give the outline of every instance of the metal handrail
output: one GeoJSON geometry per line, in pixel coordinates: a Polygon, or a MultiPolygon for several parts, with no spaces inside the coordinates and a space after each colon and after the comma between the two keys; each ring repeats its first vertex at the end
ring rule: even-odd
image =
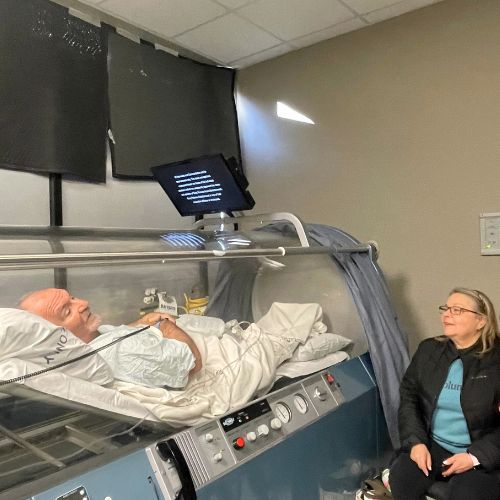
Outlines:
{"type": "MultiPolygon", "coordinates": [[[[0,255],[0,269],[6,270],[72,267],[86,267],[100,265],[146,264],[151,263],[163,264],[169,261],[188,260],[200,261],[230,258],[263,257],[283,256],[288,253],[296,254],[296,250],[304,251],[303,247],[292,248],[279,247],[271,249],[257,249],[213,250],[154,252],[104,252],[41,254],[20,254],[0,255]]],[[[318,246],[312,253],[322,253],[329,250],[318,246]]]]}
{"type": "Polygon", "coordinates": [[[16,254],[0,255],[0,270],[38,269],[47,268],[86,267],[101,265],[155,264],[164,264],[170,261],[202,261],[232,258],[263,257],[273,257],[291,255],[335,253],[372,252],[372,245],[357,245],[351,247],[335,248],[317,246],[313,247],[278,247],[270,249],[203,250],[191,251],[147,252],[106,252],[39,254],[16,254]]]}

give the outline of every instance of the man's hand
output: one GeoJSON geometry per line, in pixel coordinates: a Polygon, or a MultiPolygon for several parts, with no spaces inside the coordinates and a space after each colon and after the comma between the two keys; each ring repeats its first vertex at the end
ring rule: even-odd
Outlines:
{"type": "Polygon", "coordinates": [[[187,344],[195,358],[195,365],[189,374],[194,374],[200,370],[202,366],[202,362],[201,355],[195,343],[188,334],[181,329],[173,322],[169,320],[162,320],[159,326],[164,338],[170,339],[174,339],[187,344]]]}
{"type": "Polygon", "coordinates": [[[132,326],[147,325],[152,326],[161,321],[167,318],[171,322],[175,324],[175,318],[172,316],[166,313],[155,312],[151,312],[146,314],[137,320],[129,324],[128,326],[132,326]]]}
{"type": "Polygon", "coordinates": [[[445,465],[450,465],[442,474],[443,477],[447,477],[455,474],[459,474],[467,471],[474,468],[473,460],[469,453],[460,453],[452,456],[446,459],[443,463],[445,465]]]}
{"type": "Polygon", "coordinates": [[[419,469],[421,469],[426,476],[428,476],[429,472],[432,468],[432,464],[431,455],[426,445],[422,443],[414,445],[411,449],[410,457],[417,465],[419,469]]]}

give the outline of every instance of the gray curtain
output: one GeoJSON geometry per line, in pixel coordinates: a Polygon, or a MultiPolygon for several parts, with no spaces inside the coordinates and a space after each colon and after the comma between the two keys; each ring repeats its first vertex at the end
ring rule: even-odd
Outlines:
{"type": "Polygon", "coordinates": [[[399,447],[397,416],[399,404],[399,386],[403,375],[409,363],[408,341],[401,329],[391,302],[387,286],[381,270],[377,264],[371,260],[368,253],[334,253],[335,249],[354,245],[360,243],[346,233],[338,229],[323,225],[310,224],[306,226],[306,231],[309,237],[322,246],[332,247],[332,256],[345,272],[347,283],[359,312],[367,339],[370,355],[391,440],[395,448],[399,447]]]}

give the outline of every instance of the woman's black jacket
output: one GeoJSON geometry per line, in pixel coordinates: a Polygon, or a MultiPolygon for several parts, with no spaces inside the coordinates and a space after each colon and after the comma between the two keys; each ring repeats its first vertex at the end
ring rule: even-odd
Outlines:
{"type": "Polygon", "coordinates": [[[425,443],[429,448],[432,417],[439,394],[446,380],[450,364],[459,357],[462,359],[464,372],[461,396],[461,404],[471,438],[471,444],[468,451],[477,457],[481,465],[487,470],[500,469],[500,341],[495,342],[494,349],[478,358],[479,343],[465,350],[458,350],[450,340],[441,341],[431,338],[423,341],[419,346],[403,378],[400,389],[401,399],[399,411],[399,428],[402,450],[409,451],[414,444],[425,443]]]}

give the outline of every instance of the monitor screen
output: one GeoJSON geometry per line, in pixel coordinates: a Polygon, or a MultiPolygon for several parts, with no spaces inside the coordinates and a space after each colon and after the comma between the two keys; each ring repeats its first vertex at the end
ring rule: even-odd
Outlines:
{"type": "Polygon", "coordinates": [[[196,158],[154,167],[151,169],[154,177],[160,184],[181,215],[186,216],[198,215],[221,212],[229,213],[233,211],[248,210],[254,206],[254,201],[250,193],[243,188],[240,180],[221,154],[196,158]]]}

